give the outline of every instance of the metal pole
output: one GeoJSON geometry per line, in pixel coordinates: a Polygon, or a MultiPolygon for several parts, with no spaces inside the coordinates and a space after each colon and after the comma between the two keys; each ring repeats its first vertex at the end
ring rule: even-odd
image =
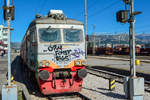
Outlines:
{"type": "Polygon", "coordinates": [[[130,4],[130,27],[129,31],[130,39],[130,68],[131,76],[136,77],[136,72],[135,57],[135,35],[134,28],[135,20],[133,12],[134,12],[134,0],[131,0],[129,6],[130,4]]]}
{"type": "MultiPolygon", "coordinates": [[[[85,10],[84,8],[85,11],[84,12],[84,24],[85,36],[87,39],[87,0],[85,0],[84,3],[85,3],[84,6],[85,10]]],[[[85,56],[87,59],[87,43],[88,43],[85,39],[85,50],[86,48],[85,52],[85,56]]]]}
{"type": "Polygon", "coordinates": [[[120,40],[121,42],[120,38],[120,34],[119,37],[119,45],[121,45],[120,40]]]}
{"type": "Polygon", "coordinates": [[[100,47],[100,42],[101,42],[99,38],[99,49],[100,47]]]}
{"type": "MultiPolygon", "coordinates": [[[[11,86],[11,60],[10,57],[11,59],[10,50],[10,35],[11,37],[10,32],[10,16],[7,21],[8,27],[8,86],[11,86]]],[[[10,5],[10,4],[9,0],[7,0],[7,7],[11,6],[10,5]]],[[[9,12],[9,9],[6,11],[9,12]]]]}
{"type": "Polygon", "coordinates": [[[95,38],[95,33],[96,25],[94,23],[93,28],[93,53],[95,56],[95,50],[96,44],[95,41],[96,43],[95,38]]]}

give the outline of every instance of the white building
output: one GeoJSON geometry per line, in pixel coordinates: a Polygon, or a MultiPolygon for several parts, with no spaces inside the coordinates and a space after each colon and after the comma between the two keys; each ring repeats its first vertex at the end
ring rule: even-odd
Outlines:
{"type": "Polygon", "coordinates": [[[3,38],[3,33],[2,35],[3,31],[3,25],[0,25],[0,42],[3,38]]]}
{"type": "Polygon", "coordinates": [[[7,50],[8,48],[8,29],[2,25],[0,25],[0,41],[2,41],[3,45],[3,49],[7,50]]]}

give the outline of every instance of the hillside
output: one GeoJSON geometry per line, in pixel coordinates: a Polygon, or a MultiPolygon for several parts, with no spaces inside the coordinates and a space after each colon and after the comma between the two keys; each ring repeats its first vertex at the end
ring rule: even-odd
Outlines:
{"type": "MultiPolygon", "coordinates": [[[[95,35],[95,38],[96,42],[100,42],[101,44],[105,43],[103,44],[107,43],[120,44],[120,43],[123,44],[128,44],[129,39],[129,35],[127,34],[119,34],[115,35],[95,35]]],[[[150,43],[150,34],[136,34],[136,44],[145,44],[150,43]]],[[[92,36],[93,37],[94,36],[89,35],[88,38],[89,36],[89,42],[92,42],[93,40],[92,36]]]]}

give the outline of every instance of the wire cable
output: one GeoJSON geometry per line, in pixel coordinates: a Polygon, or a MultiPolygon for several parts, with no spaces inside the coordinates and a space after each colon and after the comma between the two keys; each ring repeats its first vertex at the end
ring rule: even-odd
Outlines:
{"type": "Polygon", "coordinates": [[[118,0],[114,2],[113,2],[107,6],[102,9],[100,9],[94,13],[88,16],[90,18],[100,14],[113,6],[119,3],[118,0]]]}
{"type": "MultiPolygon", "coordinates": [[[[88,10],[94,7],[94,5],[98,4],[98,2],[97,4],[98,0],[95,0],[94,2],[87,6],[87,10],[88,10]]],[[[84,15],[84,11],[82,9],[81,11],[75,14],[75,15],[79,15],[83,16],[84,15]]],[[[88,4],[89,4],[89,3],[88,2],[88,4]]]]}
{"type": "Polygon", "coordinates": [[[39,8],[39,13],[40,13],[44,10],[45,6],[46,5],[48,0],[42,0],[44,1],[41,5],[40,10],[39,8]]]}
{"type": "Polygon", "coordinates": [[[98,4],[98,0],[95,1],[91,4],[88,6],[87,5],[88,10],[92,8],[97,4],[98,4]]]}
{"type": "Polygon", "coordinates": [[[42,8],[43,8],[43,6],[45,2],[45,0],[40,0],[39,3],[35,3],[40,5],[36,5],[39,7],[36,7],[36,11],[34,12],[39,13],[40,13],[42,8]]]}

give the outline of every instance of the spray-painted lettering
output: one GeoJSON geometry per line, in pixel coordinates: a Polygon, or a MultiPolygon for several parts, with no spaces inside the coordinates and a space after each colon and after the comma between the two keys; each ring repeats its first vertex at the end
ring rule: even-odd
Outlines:
{"type": "Polygon", "coordinates": [[[62,50],[62,45],[50,45],[48,48],[49,52],[50,51],[62,50]]]}
{"type": "Polygon", "coordinates": [[[70,60],[69,56],[70,58],[69,54],[70,55],[72,50],[64,50],[62,49],[62,45],[50,45],[48,48],[48,49],[50,52],[54,52],[55,53],[56,61],[62,62],[63,61],[69,61],[70,60]]]}
{"type": "Polygon", "coordinates": [[[79,49],[74,49],[74,53],[71,55],[75,57],[73,58],[78,58],[82,55],[83,57],[84,53],[83,50],[82,50],[78,48],[79,49]]]}

